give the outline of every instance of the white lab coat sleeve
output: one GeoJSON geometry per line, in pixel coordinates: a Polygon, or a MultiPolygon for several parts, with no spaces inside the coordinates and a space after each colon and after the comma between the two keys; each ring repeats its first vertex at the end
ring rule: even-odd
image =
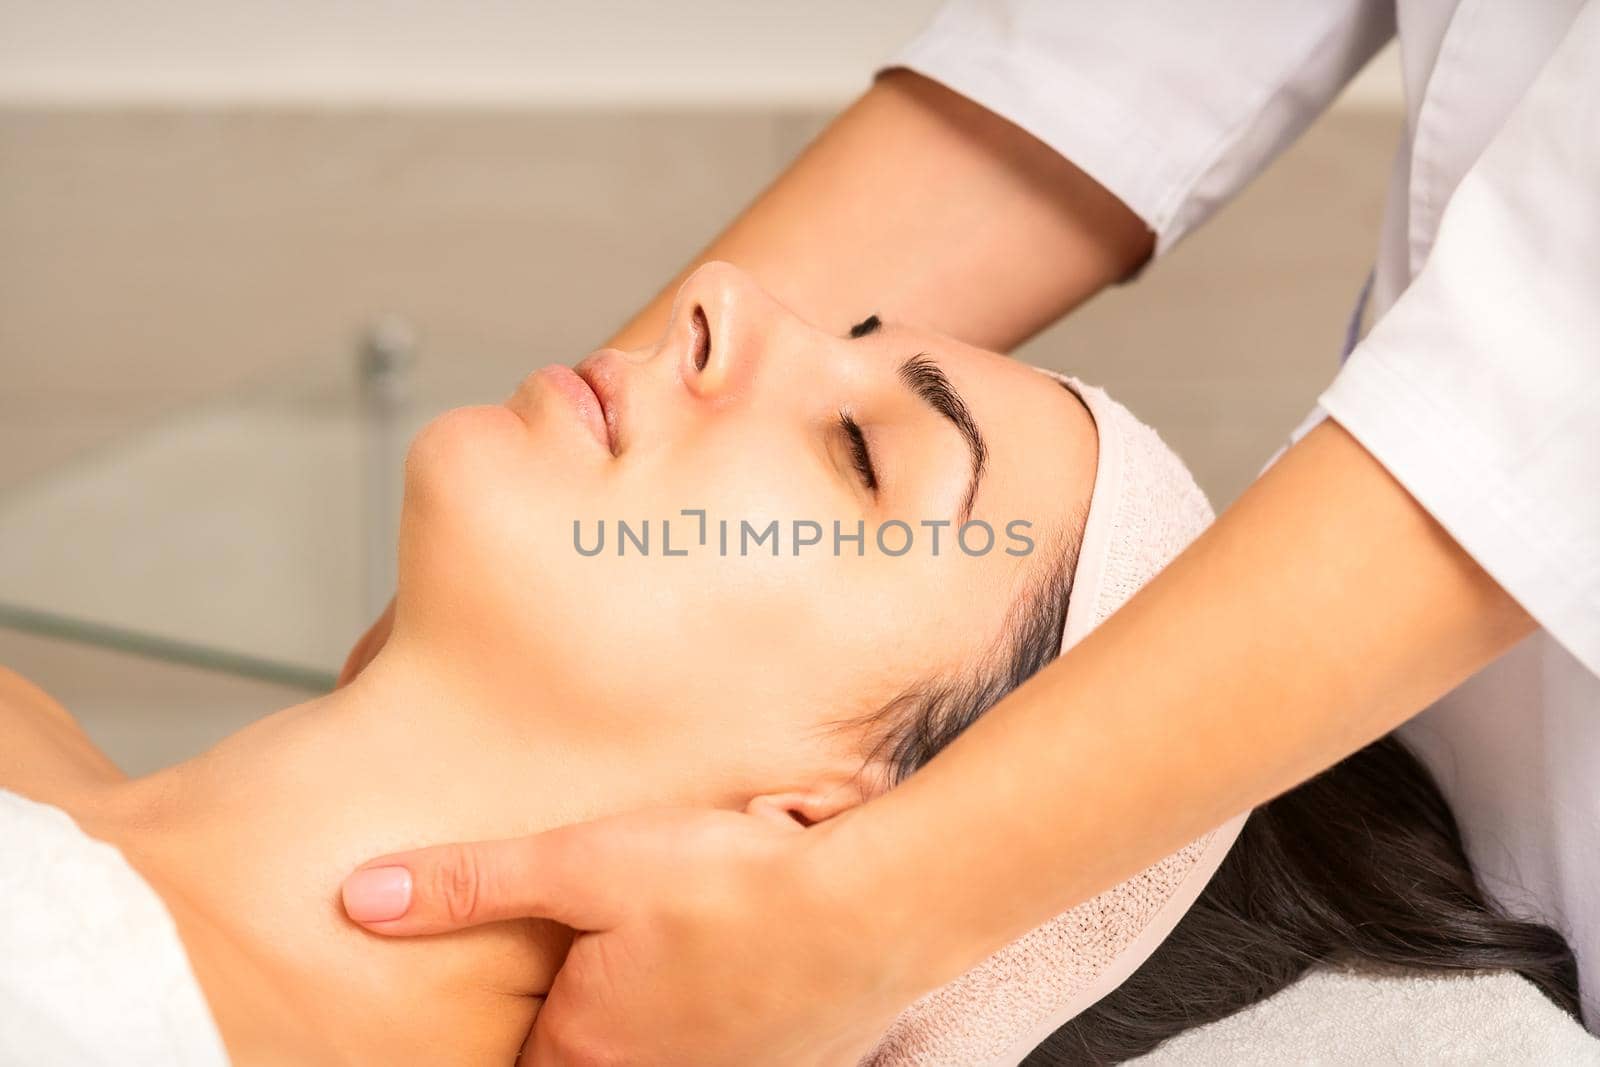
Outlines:
{"type": "Polygon", "coordinates": [[[1412,284],[1373,328],[1319,400],[1549,633],[1591,671],[1600,673],[1600,3],[1590,3],[1580,14],[1505,123],[1457,187],[1443,211],[1435,242],[1412,284]]]}
{"type": "Polygon", "coordinates": [[[1299,134],[1394,32],[1394,0],[1008,0],[952,0],[940,10],[929,27],[894,56],[888,66],[908,68],[945,85],[1026,130],[1078,166],[1120,198],[1156,233],[1159,256],[1239,191],[1299,134]]]}

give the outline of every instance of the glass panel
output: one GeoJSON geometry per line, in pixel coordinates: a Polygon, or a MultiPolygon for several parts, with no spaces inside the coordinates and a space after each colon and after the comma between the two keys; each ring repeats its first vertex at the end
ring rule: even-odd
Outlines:
{"type": "Polygon", "coordinates": [[[282,385],[261,387],[172,413],[112,443],[7,487],[0,497],[0,625],[314,689],[329,687],[350,645],[392,593],[402,464],[406,442],[436,405],[418,405],[409,394],[410,350],[406,331],[392,322],[374,333],[359,355],[357,381],[345,388],[282,385]]]}

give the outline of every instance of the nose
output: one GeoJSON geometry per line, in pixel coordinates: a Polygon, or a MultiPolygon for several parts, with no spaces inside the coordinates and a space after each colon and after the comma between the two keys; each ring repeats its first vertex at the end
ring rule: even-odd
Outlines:
{"type": "Polygon", "coordinates": [[[666,342],[676,359],[679,375],[690,392],[709,400],[735,395],[748,385],[763,352],[770,343],[782,309],[745,272],[730,264],[715,261],[700,266],[684,281],[677,296],[666,342]]]}

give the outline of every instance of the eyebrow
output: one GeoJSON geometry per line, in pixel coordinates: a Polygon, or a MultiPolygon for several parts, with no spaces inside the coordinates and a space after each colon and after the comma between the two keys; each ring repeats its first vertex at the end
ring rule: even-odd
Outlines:
{"type": "Polygon", "coordinates": [[[899,366],[898,376],[903,383],[936,412],[954,425],[966,442],[971,458],[971,476],[960,514],[964,523],[970,516],[987,461],[987,448],[981,432],[966,403],[942,370],[927,353],[920,353],[909,358],[899,366]]]}

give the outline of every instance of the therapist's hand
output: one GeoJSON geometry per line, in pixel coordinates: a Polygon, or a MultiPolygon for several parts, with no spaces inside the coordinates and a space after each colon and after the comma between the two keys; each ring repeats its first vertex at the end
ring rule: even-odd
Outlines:
{"type": "Polygon", "coordinates": [[[521,1063],[544,1067],[610,1064],[693,1065],[853,1065],[920,989],[898,970],[893,913],[867,906],[858,887],[827,858],[828,823],[802,830],[782,812],[669,811],[615,817],[523,838],[425,849],[374,859],[346,880],[343,894],[348,915],[385,936],[428,934],[523,916],[552,919],[579,931],[535,1023],[521,1063]],[[394,868],[409,871],[409,900],[394,868]]]}

